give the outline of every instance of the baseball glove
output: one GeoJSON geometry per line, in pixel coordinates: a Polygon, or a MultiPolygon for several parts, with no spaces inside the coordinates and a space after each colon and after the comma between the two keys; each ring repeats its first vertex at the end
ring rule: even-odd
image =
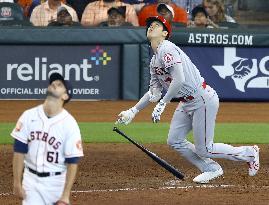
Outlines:
{"type": "Polygon", "coordinates": [[[58,201],[53,204],[55,205],[69,205],[69,204],[61,200],[58,200],[58,201]]]}

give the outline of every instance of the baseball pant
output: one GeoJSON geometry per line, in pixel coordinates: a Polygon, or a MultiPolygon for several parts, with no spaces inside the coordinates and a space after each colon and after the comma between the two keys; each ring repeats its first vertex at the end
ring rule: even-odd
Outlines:
{"type": "Polygon", "coordinates": [[[55,176],[43,177],[39,177],[36,175],[32,173],[26,168],[24,169],[23,182],[23,187],[26,193],[26,197],[23,201],[22,205],[31,205],[35,204],[42,205],[51,205],[61,198],[65,183],[65,178],[66,174],[64,173],[60,175],[55,176]]]}
{"type": "Polygon", "coordinates": [[[167,141],[170,146],[180,153],[185,158],[194,165],[202,172],[215,171],[221,167],[218,163],[209,158],[223,158],[236,161],[244,161],[249,162],[254,159],[254,149],[250,146],[233,147],[233,146],[221,143],[213,143],[216,117],[219,106],[219,100],[217,94],[211,90],[204,89],[201,93],[199,103],[202,103],[199,106],[195,105],[193,109],[189,106],[178,107],[174,113],[171,123],[167,141]],[[192,129],[193,131],[194,145],[186,139],[187,135],[192,129]]]}

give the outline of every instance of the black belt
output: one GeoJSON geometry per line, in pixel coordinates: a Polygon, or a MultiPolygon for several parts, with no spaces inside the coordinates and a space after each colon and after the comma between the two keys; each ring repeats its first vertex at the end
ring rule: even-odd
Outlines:
{"type": "Polygon", "coordinates": [[[39,177],[46,177],[60,175],[63,173],[61,172],[43,172],[41,173],[34,170],[28,167],[26,168],[32,173],[38,176],[39,177]]]}

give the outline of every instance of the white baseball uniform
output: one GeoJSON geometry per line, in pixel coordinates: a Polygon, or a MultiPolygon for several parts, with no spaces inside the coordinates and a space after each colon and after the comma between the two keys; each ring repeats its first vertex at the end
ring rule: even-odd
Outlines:
{"type": "Polygon", "coordinates": [[[77,157],[82,157],[83,153],[80,130],[76,121],[64,108],[61,113],[49,119],[44,112],[43,105],[37,106],[24,112],[19,119],[15,128],[11,134],[15,139],[23,143],[28,144],[28,151],[25,157],[25,166],[23,178],[23,187],[26,192],[26,199],[23,200],[23,205],[38,204],[40,205],[45,204],[51,204],[59,200],[64,189],[66,173],[65,159],[77,157]]]}
{"type": "Polygon", "coordinates": [[[189,161],[197,167],[200,171],[204,172],[215,171],[221,168],[219,164],[209,158],[224,158],[237,161],[244,161],[249,162],[254,160],[254,150],[252,146],[247,146],[235,147],[226,144],[213,142],[216,116],[218,111],[219,103],[219,99],[217,94],[213,88],[206,84],[201,76],[199,71],[186,54],[177,46],[168,40],[164,40],[159,45],[151,60],[150,67],[150,72],[151,76],[149,92],[146,93],[135,106],[139,110],[143,109],[150,101],[150,97],[149,93],[157,95],[158,91],[167,91],[163,99],[165,103],[169,102],[172,98],[179,98],[182,102],[182,106],[178,106],[174,113],[171,123],[167,141],[169,145],[179,152],[189,161]],[[187,135],[193,129],[194,145],[186,139],[187,135]],[[174,82],[183,79],[181,83],[174,82]]]}

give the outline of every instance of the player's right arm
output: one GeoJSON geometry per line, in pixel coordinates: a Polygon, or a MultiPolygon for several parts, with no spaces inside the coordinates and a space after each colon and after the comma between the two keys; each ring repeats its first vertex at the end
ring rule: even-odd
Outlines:
{"type": "Polygon", "coordinates": [[[24,163],[25,153],[26,155],[28,151],[27,136],[28,138],[27,119],[27,115],[25,111],[21,116],[17,122],[15,127],[12,132],[11,135],[14,139],[14,145],[13,166],[13,191],[15,195],[21,198],[25,198],[25,191],[23,190],[22,183],[22,178],[24,167],[24,163]]]}
{"type": "Polygon", "coordinates": [[[13,159],[13,191],[14,195],[18,196],[20,199],[24,199],[25,197],[25,192],[22,186],[22,178],[24,167],[24,156],[26,156],[22,153],[16,152],[14,152],[13,159]]]}
{"type": "Polygon", "coordinates": [[[151,102],[156,102],[161,98],[162,92],[162,88],[161,84],[160,84],[156,74],[153,72],[151,72],[151,75],[149,87],[149,91],[144,94],[144,95],[138,102],[135,106],[127,110],[121,112],[118,116],[118,118],[115,124],[124,124],[126,125],[130,123],[139,111],[145,108],[151,102]]]}
{"type": "Polygon", "coordinates": [[[148,91],[139,101],[135,106],[127,110],[121,112],[118,116],[118,118],[115,124],[122,124],[126,125],[130,123],[138,112],[149,104],[149,96],[148,91]]]}

